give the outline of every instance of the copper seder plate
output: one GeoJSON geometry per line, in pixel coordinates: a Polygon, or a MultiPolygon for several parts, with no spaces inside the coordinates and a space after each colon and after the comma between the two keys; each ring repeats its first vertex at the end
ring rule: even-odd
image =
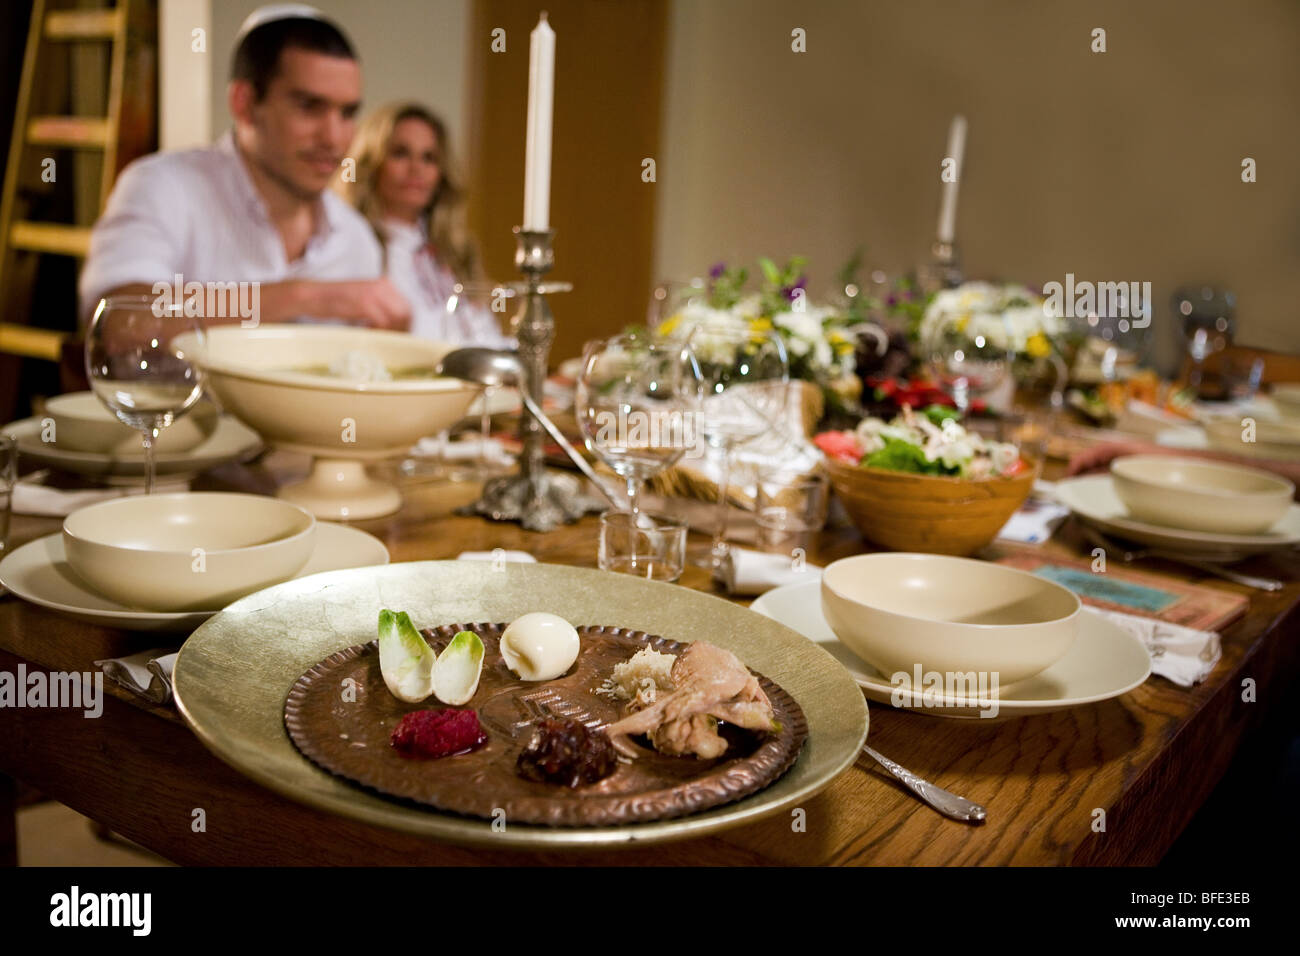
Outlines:
{"type": "Polygon", "coordinates": [[[516,759],[531,737],[531,722],[544,715],[575,717],[592,727],[608,725],[623,715],[621,704],[593,692],[618,664],[646,645],[664,653],[679,654],[688,644],[607,625],[578,627],[583,650],[568,673],[550,682],[519,681],[506,667],[498,648],[504,624],[454,624],[421,631],[439,653],[459,629],[474,630],[483,641],[485,651],[481,684],[467,707],[475,709],[490,741],[470,753],[429,760],[402,756],[389,742],[394,727],[406,712],[443,706],[434,698],[413,705],[391,695],[382,678],[376,641],[344,648],[311,668],[293,684],[284,707],[284,721],[291,740],[303,755],[329,772],[384,795],[467,816],[557,827],[605,826],[676,818],[736,801],[771,784],[793,765],[808,735],[807,719],[795,699],[770,679],[756,674],[783,729],[765,735],[722,725],[719,730],[731,745],[723,756],[713,760],[662,755],[650,750],[597,783],[576,788],[527,780],[516,773],[516,759]]]}

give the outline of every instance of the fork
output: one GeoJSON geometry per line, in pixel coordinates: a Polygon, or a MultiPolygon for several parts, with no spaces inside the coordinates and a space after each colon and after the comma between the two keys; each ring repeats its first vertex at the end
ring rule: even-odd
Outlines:
{"type": "Polygon", "coordinates": [[[983,824],[988,816],[985,807],[945,790],[921,778],[864,743],[863,752],[875,760],[921,800],[943,815],[956,820],[972,824],[983,824]]]}
{"type": "Polygon", "coordinates": [[[1088,540],[1107,551],[1117,553],[1125,564],[1147,557],[1157,558],[1180,564],[1246,586],[1271,592],[1282,589],[1285,585],[1280,580],[1240,573],[1211,562],[1188,557],[1178,553],[1152,548],[1130,549],[1123,544],[1108,537],[1089,525],[1084,524],[1081,531],[1088,540]]]}

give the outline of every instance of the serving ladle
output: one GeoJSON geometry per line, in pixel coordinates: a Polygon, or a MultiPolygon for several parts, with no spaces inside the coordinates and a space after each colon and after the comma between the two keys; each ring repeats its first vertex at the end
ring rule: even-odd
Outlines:
{"type": "Polygon", "coordinates": [[[526,408],[616,510],[626,510],[626,502],[616,498],[587,461],[572,445],[549,417],[541,409],[527,389],[523,366],[515,352],[476,347],[468,347],[454,350],[446,354],[436,368],[436,373],[489,387],[512,387],[517,389],[526,408]]]}

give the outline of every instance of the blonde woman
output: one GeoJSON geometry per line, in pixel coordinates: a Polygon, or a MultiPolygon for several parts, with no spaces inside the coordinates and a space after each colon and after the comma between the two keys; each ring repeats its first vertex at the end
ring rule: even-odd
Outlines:
{"type": "Polygon", "coordinates": [[[347,156],[355,160],[355,181],[337,176],[333,188],[369,221],[383,245],[386,275],[411,305],[411,333],[464,346],[510,347],[514,344],[502,334],[496,315],[475,303],[471,296],[457,294],[461,285],[478,286],[483,282],[476,248],[463,227],[463,193],[450,169],[449,147],[445,124],[430,111],[415,103],[396,103],[383,106],[361,122],[347,156]]]}

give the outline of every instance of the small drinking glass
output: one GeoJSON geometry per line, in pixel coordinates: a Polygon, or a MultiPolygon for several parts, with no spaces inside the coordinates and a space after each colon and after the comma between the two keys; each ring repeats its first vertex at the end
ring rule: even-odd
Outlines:
{"type": "Polygon", "coordinates": [[[12,500],[14,488],[17,481],[17,440],[11,436],[0,433],[0,557],[4,556],[8,547],[10,520],[12,512],[12,500]]]}
{"type": "Polygon", "coordinates": [[[624,573],[659,581],[674,582],[681,576],[685,563],[687,523],[683,520],[658,513],[610,511],[601,516],[598,563],[602,570],[624,573]]]}
{"type": "Polygon", "coordinates": [[[126,295],[101,299],[86,335],[85,361],[88,380],[97,397],[121,422],[141,431],[145,454],[145,494],[153,492],[155,473],[155,444],[160,431],[193,407],[204,393],[201,369],[176,342],[184,333],[195,333],[201,345],[205,337],[199,318],[186,315],[182,304],[165,303],[160,296],[126,295]]]}
{"type": "Polygon", "coordinates": [[[799,548],[806,554],[810,546],[812,535],[825,526],[828,503],[828,480],[821,472],[793,478],[774,475],[765,477],[758,482],[756,501],[757,546],[763,552],[791,555],[799,548]]]}

